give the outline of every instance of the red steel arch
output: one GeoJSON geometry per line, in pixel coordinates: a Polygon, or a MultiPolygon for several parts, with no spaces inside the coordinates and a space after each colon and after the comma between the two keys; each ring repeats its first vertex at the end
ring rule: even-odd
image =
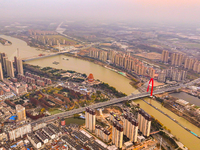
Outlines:
{"type": "Polygon", "coordinates": [[[149,85],[152,84],[151,93],[151,97],[153,93],[153,90],[154,82],[153,78],[151,78],[148,85],[147,90],[148,93],[149,89],[149,85]]]}

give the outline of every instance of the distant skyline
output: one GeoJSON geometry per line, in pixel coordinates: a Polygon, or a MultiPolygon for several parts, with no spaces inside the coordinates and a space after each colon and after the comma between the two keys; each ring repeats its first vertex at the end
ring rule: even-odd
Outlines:
{"type": "Polygon", "coordinates": [[[54,19],[56,18],[66,20],[66,19],[81,20],[107,21],[117,21],[136,22],[155,23],[186,24],[191,24],[200,25],[199,17],[200,15],[200,1],[198,0],[149,0],[0,0],[0,20],[5,19],[20,19],[35,18],[42,19],[40,18],[54,19]]]}

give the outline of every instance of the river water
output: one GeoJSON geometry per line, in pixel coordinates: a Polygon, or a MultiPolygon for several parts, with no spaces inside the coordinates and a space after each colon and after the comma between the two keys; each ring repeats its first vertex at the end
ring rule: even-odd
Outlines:
{"type": "MultiPolygon", "coordinates": [[[[127,94],[129,94],[133,92],[137,92],[138,91],[129,84],[130,80],[119,74],[103,67],[95,64],[94,63],[82,60],[76,58],[59,55],[60,56],[56,56],[25,62],[34,65],[38,65],[43,67],[48,66],[60,69],[68,70],[72,70],[83,73],[90,74],[88,73],[93,73],[94,77],[95,78],[107,83],[114,87],[118,90],[123,92],[127,94]],[[55,61],[61,62],[57,65],[51,64],[54,60],[55,61]],[[68,61],[61,58],[65,57],[69,59],[68,61]]],[[[200,140],[187,131],[182,128],[177,124],[158,111],[141,100],[135,100],[135,102],[140,104],[141,108],[142,108],[151,115],[153,116],[166,126],[167,128],[171,130],[171,133],[177,137],[181,142],[189,148],[193,150],[199,150],[200,148],[200,140]]],[[[24,41],[14,38],[7,36],[0,36],[1,37],[6,39],[14,43],[10,46],[4,46],[0,45],[0,52],[6,52],[10,58],[14,57],[15,54],[16,56],[16,49],[18,48],[26,52],[25,54],[20,52],[20,56],[25,57],[33,55],[37,55],[42,52],[36,50],[35,48],[32,48],[28,46],[27,45],[24,41]]],[[[178,116],[170,111],[166,109],[159,103],[155,101],[152,101],[152,104],[163,111],[189,129],[199,135],[200,135],[200,129],[192,124],[190,123],[186,120],[178,116]]],[[[148,100],[149,102],[149,99],[145,99],[148,100]]]]}
{"type": "Polygon", "coordinates": [[[200,99],[199,98],[188,94],[184,92],[179,92],[181,93],[174,93],[170,94],[171,96],[176,97],[180,99],[182,99],[189,102],[189,103],[194,104],[197,106],[200,106],[200,99]]]}

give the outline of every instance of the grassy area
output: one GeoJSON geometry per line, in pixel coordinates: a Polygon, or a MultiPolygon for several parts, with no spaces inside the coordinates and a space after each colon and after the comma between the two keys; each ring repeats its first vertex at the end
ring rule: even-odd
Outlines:
{"type": "Polygon", "coordinates": [[[195,48],[200,48],[200,44],[196,43],[185,43],[184,45],[188,46],[186,47],[195,48]]]}
{"type": "Polygon", "coordinates": [[[56,109],[50,109],[49,111],[51,115],[52,115],[63,112],[63,111],[56,109]]]}
{"type": "Polygon", "coordinates": [[[83,119],[76,118],[72,117],[73,118],[67,118],[65,119],[66,125],[71,124],[69,123],[74,123],[80,125],[81,125],[85,124],[85,120],[83,119]]]}

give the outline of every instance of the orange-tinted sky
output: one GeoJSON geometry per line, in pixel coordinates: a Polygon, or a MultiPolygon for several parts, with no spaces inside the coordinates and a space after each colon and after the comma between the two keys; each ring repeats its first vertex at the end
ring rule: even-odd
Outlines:
{"type": "Polygon", "coordinates": [[[122,20],[150,22],[155,22],[166,23],[164,22],[173,23],[189,23],[191,22],[196,24],[200,23],[199,19],[200,13],[200,0],[0,0],[0,18],[38,18],[36,17],[45,18],[51,18],[76,19],[76,20],[80,19],[101,20],[113,20],[118,21],[122,20]]]}

